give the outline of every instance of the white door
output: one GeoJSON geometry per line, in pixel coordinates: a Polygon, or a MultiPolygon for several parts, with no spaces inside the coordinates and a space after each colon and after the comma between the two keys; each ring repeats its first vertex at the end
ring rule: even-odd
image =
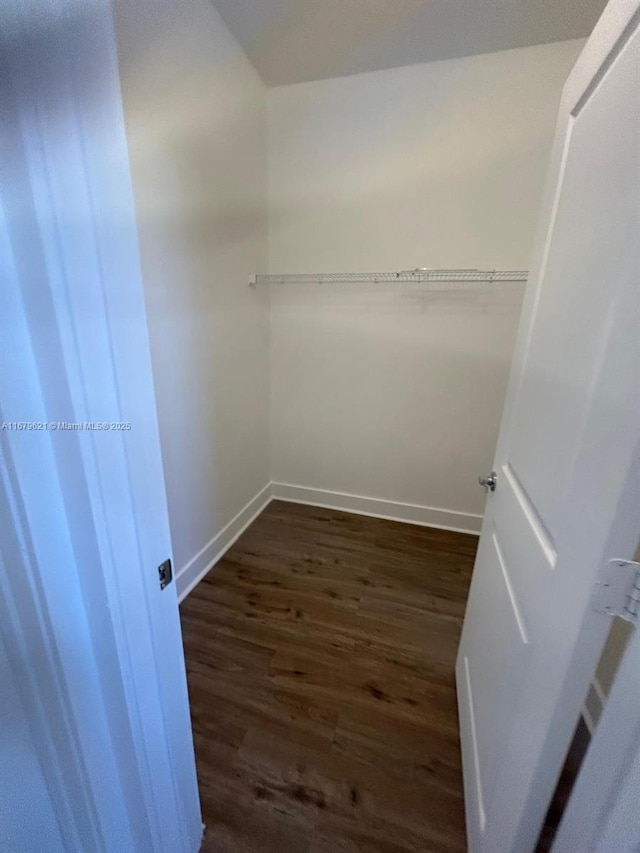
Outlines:
{"type": "Polygon", "coordinates": [[[638,0],[612,0],[564,87],[547,188],[494,465],[497,478],[495,492],[489,494],[457,663],[457,675],[469,846],[471,853],[531,853],[608,628],[607,618],[593,613],[589,600],[601,565],[611,557],[632,557],[639,533],[640,433],[640,42],[638,0]]]}
{"type": "Polygon", "coordinates": [[[3,5],[0,38],[0,616],[0,727],[3,733],[0,766],[0,848],[4,850],[109,853],[195,853],[200,845],[201,825],[175,583],[161,590],[157,567],[172,554],[168,523],[111,9],[107,0],[7,0],[3,5]]]}

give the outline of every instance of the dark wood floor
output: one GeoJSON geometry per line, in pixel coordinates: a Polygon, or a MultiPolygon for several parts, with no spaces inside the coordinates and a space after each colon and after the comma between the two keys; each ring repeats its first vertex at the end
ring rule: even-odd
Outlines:
{"type": "Polygon", "coordinates": [[[429,853],[466,850],[454,675],[454,662],[477,541],[475,537],[274,501],[181,606],[181,611],[203,817],[207,827],[203,851],[221,853],[429,853]]]}

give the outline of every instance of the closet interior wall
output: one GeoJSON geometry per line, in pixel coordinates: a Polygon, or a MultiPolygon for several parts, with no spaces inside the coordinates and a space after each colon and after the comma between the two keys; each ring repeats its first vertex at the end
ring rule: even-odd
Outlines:
{"type": "MultiPolygon", "coordinates": [[[[275,88],[268,91],[269,141],[269,272],[274,273],[399,270],[417,267],[527,269],[561,89],[583,43],[579,40],[275,88]]],[[[495,284],[456,289],[445,283],[440,290],[413,285],[286,285],[271,286],[271,471],[277,495],[471,530],[479,530],[484,497],[476,476],[491,469],[524,285],[495,284]]]]}
{"type": "Polygon", "coordinates": [[[125,114],[138,228],[178,593],[183,593],[214,562],[260,504],[260,495],[267,493],[270,479],[268,438],[269,350],[269,296],[245,285],[250,274],[267,266],[267,165],[266,88],[209,0],[114,0],[125,114]]]}
{"type": "Polygon", "coordinates": [[[268,90],[209,0],[113,0],[122,84],[178,592],[183,597],[273,495],[473,530],[479,526],[484,498],[474,479],[490,468],[523,288],[521,284],[480,285],[460,293],[411,285],[248,286],[251,274],[389,270],[426,266],[526,269],[560,89],[582,42],[571,42],[365,74],[268,90]]]}

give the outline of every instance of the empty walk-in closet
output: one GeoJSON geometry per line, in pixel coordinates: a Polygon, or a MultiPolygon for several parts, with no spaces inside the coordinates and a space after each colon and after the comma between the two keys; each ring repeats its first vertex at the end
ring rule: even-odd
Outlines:
{"type": "Polygon", "coordinates": [[[465,838],[453,667],[485,497],[476,479],[491,470],[563,85],[601,8],[563,10],[574,22],[547,20],[548,10],[507,32],[472,34],[477,22],[448,22],[444,45],[429,36],[430,12],[379,4],[377,23],[363,10],[274,3],[262,12],[244,3],[133,4],[118,0],[116,11],[122,81],[178,592],[180,599],[203,808],[213,849],[299,850],[463,850],[465,838]],[[423,268],[444,274],[402,273],[423,268]]]}
{"type": "MultiPolygon", "coordinates": [[[[19,130],[6,146],[15,176],[1,200],[10,220],[20,179],[31,186],[44,269],[95,243],[97,289],[50,284],[53,324],[36,353],[45,410],[57,399],[46,370],[68,376],[68,408],[91,415],[106,399],[129,429],[109,453],[80,426],[75,437],[47,434],[61,470],[84,472],[59,482],[72,542],[84,534],[73,518],[90,518],[102,572],[79,582],[84,597],[99,602],[82,623],[90,634],[106,600],[114,639],[95,670],[112,686],[104,661],[114,654],[120,693],[105,685],[105,731],[111,731],[133,841],[109,841],[108,815],[85,850],[232,853],[518,853],[614,849],[572,841],[597,819],[588,843],[618,833],[613,803],[625,796],[622,754],[609,783],[596,784],[614,724],[633,704],[614,675],[639,654],[632,630],[640,598],[633,560],[640,536],[633,518],[635,427],[623,432],[637,404],[634,269],[639,206],[638,10],[633,0],[470,2],[269,0],[98,0],[83,11],[62,0],[63,17],[28,48],[10,52],[9,69],[21,82],[3,109],[19,130]],[[65,242],[64,223],[85,215],[95,226],[65,242]],[[77,212],[64,214],[66,188],[77,212]]],[[[32,241],[22,201],[14,237],[16,294],[32,241]]],[[[10,485],[28,507],[27,475],[17,463],[10,485]]],[[[28,7],[11,18],[14,33],[27,32],[28,7]]],[[[43,322],[29,296],[24,327],[43,322]]],[[[6,400],[19,399],[21,383],[6,382],[6,400]]]]}

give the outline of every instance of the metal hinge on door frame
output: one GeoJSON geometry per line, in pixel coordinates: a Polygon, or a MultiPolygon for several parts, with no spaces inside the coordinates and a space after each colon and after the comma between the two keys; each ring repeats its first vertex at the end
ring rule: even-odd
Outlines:
{"type": "Polygon", "coordinates": [[[595,611],[607,615],[620,617],[637,625],[640,615],[640,563],[622,559],[611,559],[606,563],[596,584],[593,596],[593,607],[595,611]]]}

